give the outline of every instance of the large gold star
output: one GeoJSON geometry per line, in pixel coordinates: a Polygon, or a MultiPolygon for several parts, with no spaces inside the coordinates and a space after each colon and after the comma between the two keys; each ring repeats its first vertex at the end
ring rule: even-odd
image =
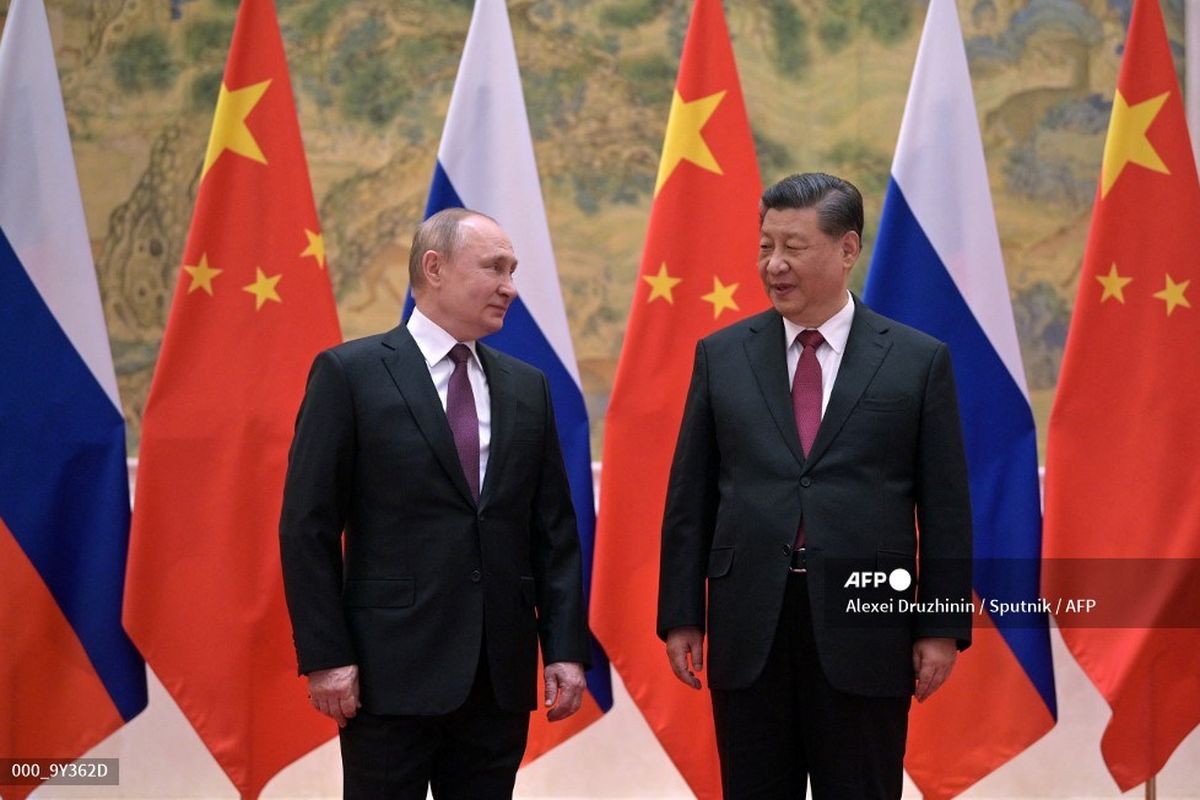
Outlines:
{"type": "Polygon", "coordinates": [[[1191,308],[1190,303],[1185,296],[1190,280],[1185,280],[1176,284],[1168,273],[1166,279],[1166,285],[1164,289],[1152,295],[1156,298],[1162,300],[1166,303],[1166,312],[1169,317],[1178,305],[1187,308],[1191,308]]]}
{"type": "Polygon", "coordinates": [[[244,291],[256,295],[256,310],[260,310],[266,301],[282,302],[276,287],[283,274],[268,277],[260,267],[256,267],[256,282],[243,287],[244,291]]]}
{"type": "Polygon", "coordinates": [[[192,279],[188,289],[188,295],[198,289],[202,289],[211,296],[213,295],[212,280],[224,271],[209,267],[206,254],[202,254],[197,266],[184,265],[183,268],[192,279]]]}
{"type": "Polygon", "coordinates": [[[713,281],[713,291],[705,295],[701,299],[713,305],[714,319],[718,318],[725,309],[740,310],[733,297],[739,286],[738,282],[727,286],[723,285],[715,275],[713,281]]]}
{"type": "Polygon", "coordinates": [[[1110,272],[1105,276],[1095,276],[1095,279],[1100,283],[1103,288],[1102,296],[1100,299],[1101,304],[1110,298],[1114,298],[1119,302],[1124,304],[1123,287],[1132,281],[1132,277],[1123,277],[1118,274],[1115,263],[1111,265],[1110,272]]]}
{"type": "Polygon", "coordinates": [[[253,135],[246,125],[246,119],[265,93],[271,82],[267,80],[236,90],[230,90],[222,81],[202,172],[202,179],[220,155],[227,150],[263,164],[267,161],[253,135]]]}
{"type": "Polygon", "coordinates": [[[1163,174],[1171,174],[1147,137],[1147,131],[1162,108],[1170,93],[1166,92],[1155,97],[1130,106],[1118,89],[1115,96],[1111,120],[1106,139],[1102,163],[1101,189],[1103,198],[1107,195],[1128,163],[1133,163],[1163,174]]]}
{"type": "Polygon", "coordinates": [[[324,270],[326,254],[322,234],[305,229],[305,234],[308,239],[308,246],[300,255],[301,257],[312,256],[316,258],[320,268],[324,270]]]}
{"type": "Polygon", "coordinates": [[[681,278],[673,277],[668,274],[665,262],[661,264],[656,276],[645,275],[641,278],[651,286],[651,292],[647,302],[652,302],[656,299],[661,298],[665,299],[669,304],[673,304],[672,288],[682,282],[681,278]]]}
{"type": "Polygon", "coordinates": [[[666,130],[660,164],[655,189],[655,196],[682,160],[688,160],[702,168],[718,174],[724,174],[703,137],[701,131],[727,93],[722,91],[688,102],[684,101],[677,89],[674,94],[666,130]]]}

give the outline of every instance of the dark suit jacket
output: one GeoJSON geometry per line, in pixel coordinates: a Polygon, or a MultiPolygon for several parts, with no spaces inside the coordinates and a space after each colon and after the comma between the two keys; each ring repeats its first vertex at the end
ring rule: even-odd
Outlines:
{"type": "MultiPolygon", "coordinates": [[[[772,310],[727,327],[700,341],[671,474],[663,526],[658,631],[661,638],[673,627],[706,624],[706,580],[709,685],[715,689],[746,688],[761,673],[774,637],[788,578],[791,548],[803,513],[809,566],[807,581],[819,659],[828,680],[841,691],[870,696],[907,696],[913,691],[912,641],[921,636],[954,636],[964,648],[970,641],[970,614],[902,613],[874,623],[846,612],[844,583],[851,568],[920,570],[920,597],[971,598],[971,518],[965,460],[949,353],[944,343],[872,312],[856,300],[854,319],[832,394],[808,459],[802,455],[790,400],[782,318],[772,310]]],[[[873,596],[913,597],[884,587],[873,596]]]]}
{"type": "Polygon", "coordinates": [[[472,498],[457,455],[449,425],[422,354],[403,325],[387,333],[349,342],[320,354],[312,366],[290,453],[280,531],[285,586],[301,673],[358,663],[363,707],[374,714],[445,714],[464,703],[475,676],[483,639],[499,705],[510,710],[532,710],[537,704],[537,647],[539,636],[546,661],[588,661],[578,536],[546,379],[537,369],[479,343],[476,349],[488,380],[493,415],[489,462],[478,505],[472,498]]]}

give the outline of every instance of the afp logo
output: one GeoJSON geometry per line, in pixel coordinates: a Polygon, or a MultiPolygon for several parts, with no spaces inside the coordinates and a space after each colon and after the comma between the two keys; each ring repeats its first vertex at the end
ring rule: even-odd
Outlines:
{"type": "Polygon", "coordinates": [[[912,576],[906,569],[896,568],[890,572],[863,570],[852,571],[844,584],[843,588],[877,588],[886,584],[896,591],[906,591],[912,584],[912,576]]]}

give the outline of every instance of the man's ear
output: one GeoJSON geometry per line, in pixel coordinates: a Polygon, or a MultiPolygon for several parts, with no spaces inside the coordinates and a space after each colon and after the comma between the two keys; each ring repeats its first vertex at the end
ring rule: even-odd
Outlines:
{"type": "Polygon", "coordinates": [[[862,245],[861,238],[856,231],[851,230],[843,234],[839,244],[844,265],[848,269],[854,265],[860,255],[862,245]]]}
{"type": "Polygon", "coordinates": [[[435,287],[440,285],[442,278],[442,268],[444,264],[440,254],[434,250],[428,250],[423,253],[421,260],[421,268],[424,279],[425,285],[435,287]]]}

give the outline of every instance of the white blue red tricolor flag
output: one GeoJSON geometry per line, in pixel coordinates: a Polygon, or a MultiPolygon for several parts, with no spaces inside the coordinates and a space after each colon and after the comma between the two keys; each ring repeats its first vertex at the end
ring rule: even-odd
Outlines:
{"type": "MultiPolygon", "coordinates": [[[[1039,595],[1041,520],[1035,429],[1000,248],[962,34],[953,0],[932,0],[920,45],[864,296],[865,302],[880,313],[929,333],[949,345],[958,389],[973,506],[975,603],[995,599],[1036,601],[1039,595]]],[[[1056,723],[1056,703],[1046,614],[1027,614],[996,618],[976,616],[972,648],[961,655],[948,684],[912,714],[906,768],[927,799],[954,796],[1031,744],[1056,723]]]]}
{"type": "Polygon", "coordinates": [[[0,753],[4,757],[77,757],[143,709],[147,702],[144,664],[121,628],[121,611],[130,515],[124,424],[45,11],[41,0],[15,0],[10,7],[0,44],[0,687],[4,687],[0,725],[0,753]]]}
{"type": "MultiPolygon", "coordinates": [[[[548,379],[583,550],[585,593],[590,583],[595,522],[588,418],[549,233],[509,19],[503,0],[477,0],[449,107],[424,217],[448,207],[466,207],[496,218],[511,239],[520,265],[514,277],[519,294],[508,310],[503,329],[485,340],[487,344],[542,369],[548,379]]],[[[586,678],[593,703],[576,715],[580,719],[557,724],[552,733],[544,730],[535,715],[526,760],[534,758],[612,706],[612,692],[608,661],[592,638],[592,666],[586,678]]]]}

